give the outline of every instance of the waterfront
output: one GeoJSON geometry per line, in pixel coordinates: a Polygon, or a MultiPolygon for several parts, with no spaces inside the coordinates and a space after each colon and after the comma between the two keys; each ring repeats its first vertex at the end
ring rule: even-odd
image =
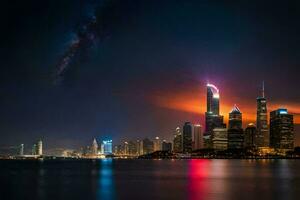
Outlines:
{"type": "Polygon", "coordinates": [[[221,199],[225,200],[240,199],[297,199],[300,194],[300,174],[299,170],[300,164],[300,160],[235,160],[217,159],[213,160],[205,159],[181,160],[138,160],[105,159],[101,160],[47,160],[43,161],[35,160],[0,160],[1,199],[104,199],[221,199]]]}

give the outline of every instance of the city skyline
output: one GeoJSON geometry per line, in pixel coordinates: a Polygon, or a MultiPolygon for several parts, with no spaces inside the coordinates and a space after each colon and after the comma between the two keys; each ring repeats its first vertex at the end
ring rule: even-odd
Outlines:
{"type": "MultiPolygon", "coordinates": [[[[223,119],[223,115],[219,115],[220,103],[220,90],[213,84],[207,83],[205,122],[205,129],[202,130],[202,125],[194,122],[193,123],[185,121],[181,133],[180,127],[177,126],[175,134],[171,134],[163,139],[164,142],[171,141],[171,151],[176,153],[177,152],[190,153],[198,148],[202,149],[206,148],[218,150],[219,148],[223,149],[224,139],[220,134],[226,133],[226,147],[228,139],[228,149],[236,148],[241,149],[245,148],[244,144],[249,147],[262,148],[274,146],[273,137],[272,132],[277,131],[277,141],[281,142],[280,128],[279,124],[275,129],[271,127],[273,122],[272,115],[276,113],[282,114],[282,117],[292,117],[292,134],[290,140],[292,144],[292,148],[297,145],[295,142],[295,134],[294,129],[293,114],[290,114],[286,108],[278,108],[269,112],[267,109],[267,101],[265,95],[265,89],[264,82],[262,82],[262,88],[261,92],[256,99],[257,101],[257,115],[255,123],[256,125],[252,122],[243,127],[243,115],[238,106],[235,103],[228,114],[227,124],[223,119]],[[247,130],[249,126],[254,126],[256,133],[248,134],[247,136],[247,130]],[[177,141],[178,133],[180,137],[179,143],[182,147],[178,147],[177,141]],[[261,132],[259,127],[260,127],[266,132],[261,132]],[[248,145],[252,139],[252,146],[248,145]],[[195,133],[197,127],[201,128],[195,133]],[[222,145],[218,147],[220,140],[222,145]]],[[[139,155],[144,150],[132,150],[133,146],[140,145],[143,149],[143,143],[139,144],[139,141],[148,140],[146,141],[152,142],[152,146],[148,153],[162,150],[162,142],[159,136],[152,138],[148,136],[142,136],[137,138],[124,137],[127,139],[120,140],[113,146],[117,147],[121,145],[122,150],[130,154],[139,155]],[[139,153],[132,153],[132,151],[136,151],[139,153]]],[[[87,149],[84,151],[91,151],[90,155],[98,155],[98,152],[106,152],[101,144],[98,149],[97,137],[94,137],[92,146],[81,146],[80,149],[87,149]]],[[[42,142],[40,139],[38,142],[33,144],[31,155],[42,155],[42,142]]],[[[24,153],[24,145],[23,143],[12,148],[22,156],[24,153]]],[[[101,140],[104,145],[109,142],[111,146],[110,153],[122,151],[120,149],[112,151],[112,140],[101,140]]],[[[49,148],[46,154],[51,155],[49,148]]],[[[77,148],[74,152],[82,151],[77,148]]]]}
{"type": "Polygon", "coordinates": [[[271,8],[269,2],[258,2],[255,7],[251,2],[234,2],[170,1],[153,1],[103,0],[44,1],[43,5],[31,0],[15,4],[5,3],[1,17],[5,22],[1,34],[3,50],[1,54],[2,59],[0,88],[2,96],[0,103],[0,147],[17,144],[31,144],[39,138],[46,142],[47,147],[52,148],[56,146],[80,147],[96,136],[104,139],[110,137],[115,141],[123,137],[137,138],[141,135],[152,137],[159,135],[165,137],[184,121],[190,121],[204,125],[206,83],[214,83],[220,89],[220,114],[224,116],[224,121],[228,122],[228,113],[235,103],[243,111],[243,127],[256,120],[256,100],[263,80],[265,85],[269,111],[282,107],[286,108],[294,115],[296,143],[300,144],[299,133],[300,94],[296,87],[299,83],[298,39],[300,32],[299,27],[295,25],[300,17],[293,2],[273,2],[271,8]]]}

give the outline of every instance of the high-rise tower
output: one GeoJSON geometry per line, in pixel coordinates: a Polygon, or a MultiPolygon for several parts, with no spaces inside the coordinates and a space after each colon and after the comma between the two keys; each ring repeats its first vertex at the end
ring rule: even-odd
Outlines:
{"type": "Polygon", "coordinates": [[[95,138],[94,139],[92,145],[92,153],[95,157],[98,153],[98,144],[95,138]]]}
{"type": "Polygon", "coordinates": [[[205,127],[205,135],[211,135],[213,131],[214,128],[220,128],[220,127],[224,128],[225,126],[225,124],[223,122],[223,116],[219,115],[219,100],[220,96],[219,94],[219,90],[215,85],[211,84],[207,84],[207,110],[205,114],[205,120],[206,118],[205,127]]]}
{"type": "Polygon", "coordinates": [[[260,147],[268,147],[269,145],[269,132],[268,128],[267,111],[267,104],[265,96],[264,86],[264,82],[263,81],[262,87],[261,96],[257,97],[257,118],[256,122],[257,132],[257,136],[255,139],[255,146],[260,147]]]}
{"type": "Polygon", "coordinates": [[[276,149],[277,150],[286,151],[290,151],[294,149],[294,130],[293,115],[288,113],[287,109],[285,109],[281,108],[271,112],[270,115],[270,145],[271,147],[276,149]]]}
{"type": "Polygon", "coordinates": [[[243,148],[244,138],[242,126],[242,114],[239,109],[235,104],[234,106],[230,113],[229,113],[228,140],[228,148],[231,149],[241,149],[243,148]]]}
{"type": "Polygon", "coordinates": [[[191,153],[192,151],[192,138],[193,126],[190,122],[186,122],[183,127],[183,139],[182,143],[183,153],[191,153]]]}
{"type": "Polygon", "coordinates": [[[215,115],[219,115],[219,90],[215,85],[211,84],[207,84],[207,113],[210,114],[215,115]]]}

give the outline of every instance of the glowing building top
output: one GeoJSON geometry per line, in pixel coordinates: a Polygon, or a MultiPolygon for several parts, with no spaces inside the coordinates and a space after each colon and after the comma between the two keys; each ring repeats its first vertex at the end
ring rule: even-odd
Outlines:
{"type": "Polygon", "coordinates": [[[219,98],[219,90],[215,85],[211,84],[208,83],[207,85],[207,89],[208,88],[212,91],[213,95],[213,98],[219,98]]]}
{"type": "Polygon", "coordinates": [[[211,115],[219,115],[219,99],[220,95],[219,94],[219,90],[215,85],[207,83],[207,113],[211,115]]]}

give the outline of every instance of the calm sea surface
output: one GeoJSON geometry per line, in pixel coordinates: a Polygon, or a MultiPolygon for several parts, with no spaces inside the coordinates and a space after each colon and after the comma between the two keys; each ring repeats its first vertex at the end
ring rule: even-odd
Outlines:
{"type": "Polygon", "coordinates": [[[115,160],[108,159],[93,161],[86,160],[64,161],[57,161],[53,160],[43,161],[16,161],[12,160],[0,161],[0,200],[11,199],[46,199],[57,200],[61,199],[82,200],[97,199],[101,200],[118,199],[137,199],[141,200],[146,199],[184,199],[201,200],[218,199],[222,200],[283,199],[300,199],[300,160],[189,160],[115,160]]]}

